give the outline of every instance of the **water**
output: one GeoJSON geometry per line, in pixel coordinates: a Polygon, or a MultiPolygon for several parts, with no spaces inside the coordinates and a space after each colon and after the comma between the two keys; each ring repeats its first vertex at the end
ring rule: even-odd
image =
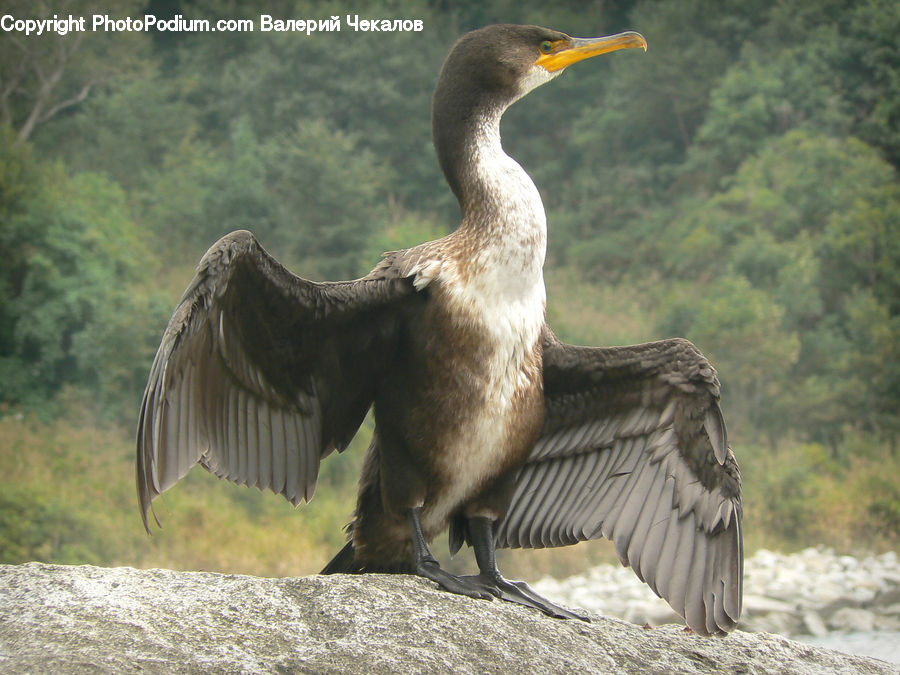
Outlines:
{"type": "Polygon", "coordinates": [[[821,637],[807,636],[793,636],[792,639],[809,644],[834,649],[846,653],[876,658],[896,664],[900,664],[900,631],[869,631],[865,632],[841,633],[830,633],[821,637]]]}

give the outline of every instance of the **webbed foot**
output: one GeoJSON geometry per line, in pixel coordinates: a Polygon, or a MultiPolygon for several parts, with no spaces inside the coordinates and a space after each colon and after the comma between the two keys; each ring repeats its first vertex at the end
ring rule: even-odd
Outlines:
{"type": "Polygon", "coordinates": [[[491,592],[476,585],[468,583],[464,578],[453,575],[443,570],[435,560],[425,560],[415,565],[416,574],[436,582],[446,591],[479,599],[494,599],[491,592]]]}
{"type": "Polygon", "coordinates": [[[525,582],[508,580],[499,575],[488,575],[482,574],[460,577],[460,580],[473,587],[507,601],[512,602],[537,609],[550,616],[563,619],[575,619],[590,622],[590,617],[575,613],[551,602],[537,593],[525,582]]]}

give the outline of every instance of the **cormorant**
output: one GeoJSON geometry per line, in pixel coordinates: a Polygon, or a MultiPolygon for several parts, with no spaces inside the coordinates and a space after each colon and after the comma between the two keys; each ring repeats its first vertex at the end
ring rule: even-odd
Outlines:
{"type": "Polygon", "coordinates": [[[726,437],[715,370],[691,343],[680,338],[612,349],[574,346],[559,341],[545,322],[545,212],[534,182],[500,145],[499,120],[509,105],[579,60],[620,49],[647,46],[637,32],[585,40],[536,26],[494,25],[460,37],[444,63],[433,97],[433,138],[441,168],[461,207],[460,228],[443,238],[389,254],[366,276],[352,281],[315,283],[293,275],[266,253],[249,231],[228,233],[207,251],[164,333],[144,394],[137,438],[137,489],[145,528],[152,500],[198,463],[221,478],[281,494],[295,505],[313,496],[320,459],[346,448],[371,406],[377,423],[365,461],[348,543],[322,572],[409,571],[433,580],[448,591],[483,598],[496,595],[563,618],[578,616],[540,597],[524,583],[506,581],[496,568],[495,547],[549,547],[600,537],[611,538],[620,557],[700,634],[722,633],[735,627],[742,607],[741,475],[726,437]],[[452,553],[466,540],[473,546],[480,574],[461,578],[443,571],[427,544],[449,526],[452,553]]]}

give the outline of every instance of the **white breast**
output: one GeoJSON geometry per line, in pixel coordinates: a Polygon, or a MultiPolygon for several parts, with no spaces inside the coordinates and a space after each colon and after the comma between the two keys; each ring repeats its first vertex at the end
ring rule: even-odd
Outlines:
{"type": "Polygon", "coordinates": [[[538,384],[541,373],[539,367],[535,367],[533,349],[540,336],[544,320],[545,292],[542,278],[532,284],[520,284],[516,292],[504,274],[495,270],[491,273],[477,276],[470,283],[455,287],[452,294],[458,320],[479,324],[485,338],[492,342],[490,357],[478,365],[480,372],[479,391],[486,397],[487,405],[467,407],[465,419],[459,419],[458,433],[446,438],[446,444],[437,455],[442,475],[455,477],[453,482],[445,483],[442,494],[429,496],[423,516],[425,529],[436,531],[444,527],[447,518],[464,503],[475,496],[488,478],[498,475],[506,455],[509,438],[514,432],[512,414],[517,392],[525,391],[538,384]],[[485,293],[484,289],[501,286],[504,292],[485,293]]]}

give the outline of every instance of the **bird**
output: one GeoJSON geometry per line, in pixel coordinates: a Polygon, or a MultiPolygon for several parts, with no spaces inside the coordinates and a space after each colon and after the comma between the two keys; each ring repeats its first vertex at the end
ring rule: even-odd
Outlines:
{"type": "Polygon", "coordinates": [[[312,499],[322,458],[345,450],[371,408],[376,420],[345,545],[321,573],[412,573],[431,580],[446,591],[484,600],[497,597],[564,619],[590,619],[542,597],[524,582],[507,580],[497,568],[496,549],[556,547],[602,537],[612,540],[619,557],[701,635],[722,634],[734,628],[741,614],[743,562],[741,478],[722,415],[717,371],[693,344],[682,337],[619,347],[574,346],[561,341],[547,324],[543,272],[548,226],[540,194],[527,172],[501,147],[500,120],[508,107],[576,62],[622,49],[648,48],[644,37],[632,31],[598,38],[577,38],[543,27],[498,23],[460,36],[443,63],[432,98],[432,137],[440,167],[461,208],[459,227],[440,239],[385,254],[369,273],[352,281],[313,282],[289,272],[245,229],[225,235],[206,252],[165,330],[149,374],[138,422],[136,472],[139,511],[149,534],[151,502],[198,464],[222,479],[282,495],[295,506],[312,499]],[[462,577],[444,570],[429,545],[447,530],[452,555],[466,543],[473,549],[479,573],[462,577]]]}

